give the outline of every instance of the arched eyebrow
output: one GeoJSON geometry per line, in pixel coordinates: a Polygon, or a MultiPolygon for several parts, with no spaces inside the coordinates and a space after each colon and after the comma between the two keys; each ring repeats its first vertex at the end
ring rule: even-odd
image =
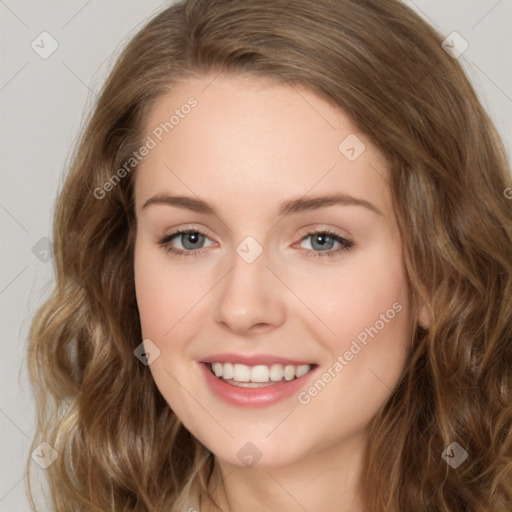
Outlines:
{"type": "MultiPolygon", "coordinates": [[[[378,215],[383,216],[383,212],[372,203],[364,199],[341,193],[327,195],[310,197],[300,197],[291,199],[282,203],[279,209],[279,215],[283,216],[315,210],[335,205],[344,206],[359,206],[367,209],[378,215]]],[[[201,199],[184,196],[173,196],[165,194],[159,194],[150,198],[143,204],[142,209],[152,205],[169,205],[184,208],[199,213],[217,216],[217,209],[211,204],[201,199]]]]}
{"type": "Polygon", "coordinates": [[[349,206],[360,206],[368,209],[378,215],[383,216],[383,213],[372,203],[361,198],[357,198],[347,194],[339,193],[329,195],[309,197],[307,198],[303,197],[292,199],[281,204],[280,211],[280,215],[287,215],[301,212],[314,210],[334,205],[349,206]]]}

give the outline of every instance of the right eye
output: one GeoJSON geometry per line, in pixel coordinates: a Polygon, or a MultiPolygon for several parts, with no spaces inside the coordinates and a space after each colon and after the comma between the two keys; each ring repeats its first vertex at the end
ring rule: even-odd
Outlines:
{"type": "Polygon", "coordinates": [[[180,256],[196,256],[202,253],[203,245],[206,239],[210,240],[205,233],[197,230],[188,229],[186,230],[179,230],[164,237],[158,242],[168,253],[173,253],[180,256]],[[175,239],[181,247],[174,247],[175,239]]]}

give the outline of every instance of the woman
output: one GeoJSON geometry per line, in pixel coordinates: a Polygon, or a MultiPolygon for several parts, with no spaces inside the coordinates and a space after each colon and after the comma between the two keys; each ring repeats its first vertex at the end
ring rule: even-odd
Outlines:
{"type": "Polygon", "coordinates": [[[512,184],[502,144],[456,59],[443,49],[441,37],[405,5],[394,1],[220,1],[192,0],[173,5],[151,20],[130,42],[111,73],[86,128],[58,203],[55,219],[56,290],[33,321],[29,358],[33,378],[40,394],[40,432],[35,444],[46,440],[59,455],[48,471],[55,510],[209,510],[504,511],[512,508],[512,329],[511,294],[512,204],[505,193],[512,184]],[[48,397],[55,401],[57,415],[46,406],[48,397]]]}

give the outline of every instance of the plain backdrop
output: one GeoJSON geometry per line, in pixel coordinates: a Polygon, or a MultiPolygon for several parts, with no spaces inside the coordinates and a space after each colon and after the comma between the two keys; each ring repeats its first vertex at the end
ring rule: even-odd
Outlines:
{"type": "MultiPolygon", "coordinates": [[[[69,164],[71,151],[84,115],[100,89],[103,81],[116,56],[132,35],[152,16],[172,3],[155,0],[66,0],[56,1],[0,0],[0,156],[0,223],[1,245],[0,286],[1,335],[0,380],[0,512],[29,511],[29,506],[25,494],[25,460],[29,455],[30,439],[34,431],[34,407],[25,367],[28,328],[33,313],[52,289],[51,222],[55,199],[69,164]]],[[[456,31],[470,45],[460,58],[485,107],[494,120],[507,148],[509,159],[512,152],[512,0],[415,0],[405,2],[419,12],[425,19],[446,36],[456,31]]]]}

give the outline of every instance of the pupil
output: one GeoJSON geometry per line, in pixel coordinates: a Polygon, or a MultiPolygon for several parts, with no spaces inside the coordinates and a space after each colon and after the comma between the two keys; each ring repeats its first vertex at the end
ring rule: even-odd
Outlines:
{"type": "Polygon", "coordinates": [[[322,249],[331,249],[334,241],[329,235],[322,234],[318,234],[313,237],[313,239],[312,244],[313,248],[322,249]],[[314,246],[316,245],[317,247],[314,246]]]}
{"type": "Polygon", "coordinates": [[[182,239],[183,247],[187,249],[192,249],[197,248],[193,246],[203,241],[202,240],[203,236],[201,235],[197,232],[193,232],[191,233],[187,233],[182,239]]]}

